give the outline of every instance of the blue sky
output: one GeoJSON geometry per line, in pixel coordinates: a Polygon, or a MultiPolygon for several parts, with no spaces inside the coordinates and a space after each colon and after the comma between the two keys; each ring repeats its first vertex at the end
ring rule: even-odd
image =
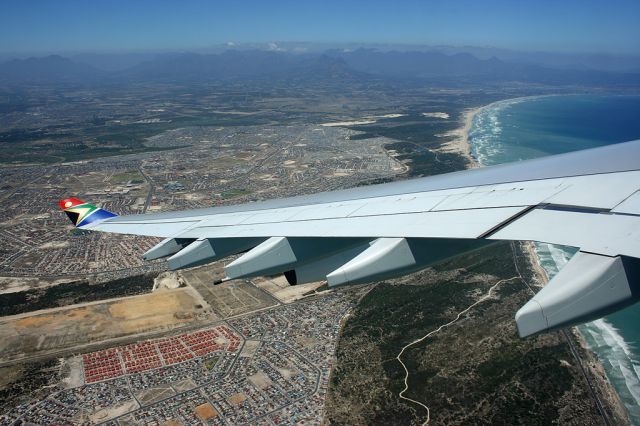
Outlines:
{"type": "Polygon", "coordinates": [[[227,42],[256,42],[291,41],[436,44],[490,46],[527,50],[627,53],[640,54],[640,1],[546,0],[529,1],[513,0],[370,1],[299,0],[295,1],[259,0],[195,1],[135,0],[70,1],[58,0],[1,0],[0,5],[0,53],[15,52],[46,52],[201,48],[227,42]]]}

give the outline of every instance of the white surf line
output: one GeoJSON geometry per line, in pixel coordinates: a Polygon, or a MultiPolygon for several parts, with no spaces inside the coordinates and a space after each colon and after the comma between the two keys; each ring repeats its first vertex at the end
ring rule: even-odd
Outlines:
{"type": "Polygon", "coordinates": [[[427,413],[427,418],[423,424],[426,425],[430,422],[430,410],[428,406],[419,401],[406,397],[403,395],[408,389],[408,381],[409,373],[407,368],[401,359],[401,357],[405,350],[414,345],[421,342],[445,328],[455,323],[466,313],[474,307],[479,304],[490,298],[492,292],[496,287],[505,282],[511,281],[515,279],[521,279],[521,277],[515,276],[511,278],[501,280],[494,284],[484,296],[457,314],[456,318],[440,326],[436,329],[428,333],[424,336],[404,346],[399,353],[396,358],[405,371],[404,386],[404,389],[397,395],[402,399],[412,402],[426,409],[427,413]]]}

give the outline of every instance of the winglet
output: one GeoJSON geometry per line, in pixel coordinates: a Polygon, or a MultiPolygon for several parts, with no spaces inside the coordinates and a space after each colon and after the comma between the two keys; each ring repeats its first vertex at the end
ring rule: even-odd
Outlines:
{"type": "Polygon", "coordinates": [[[61,209],[63,209],[73,224],[77,227],[83,227],[91,223],[101,220],[117,216],[117,215],[108,211],[87,203],[76,198],[71,197],[60,201],[58,203],[61,209]]]}

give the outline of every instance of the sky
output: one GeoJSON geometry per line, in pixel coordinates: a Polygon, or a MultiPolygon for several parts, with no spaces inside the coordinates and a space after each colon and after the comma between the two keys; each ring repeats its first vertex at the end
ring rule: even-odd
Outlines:
{"type": "Polygon", "coordinates": [[[640,0],[439,0],[406,0],[369,1],[303,0],[290,1],[268,0],[189,0],[177,1],[155,0],[81,0],[1,0],[0,5],[0,53],[59,53],[67,51],[109,51],[197,49],[224,43],[262,43],[284,41],[301,41],[331,43],[396,43],[401,44],[486,46],[531,51],[592,52],[640,54],[640,0]]]}

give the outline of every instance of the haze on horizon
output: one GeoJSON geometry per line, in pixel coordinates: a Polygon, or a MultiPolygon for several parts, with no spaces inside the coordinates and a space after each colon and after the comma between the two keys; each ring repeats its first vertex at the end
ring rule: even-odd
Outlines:
{"type": "Polygon", "coordinates": [[[632,0],[599,1],[595,0],[567,1],[542,0],[529,3],[506,0],[472,1],[426,1],[408,0],[393,2],[375,0],[342,2],[333,0],[312,3],[284,0],[266,2],[257,0],[230,2],[198,0],[187,2],[156,0],[93,2],[73,0],[64,2],[40,0],[28,1],[6,0],[0,7],[0,54],[43,54],[73,52],[101,52],[200,49],[231,43],[267,43],[275,41],[308,41],[328,45],[346,43],[377,44],[484,46],[515,50],[640,55],[640,3],[632,0]]]}

